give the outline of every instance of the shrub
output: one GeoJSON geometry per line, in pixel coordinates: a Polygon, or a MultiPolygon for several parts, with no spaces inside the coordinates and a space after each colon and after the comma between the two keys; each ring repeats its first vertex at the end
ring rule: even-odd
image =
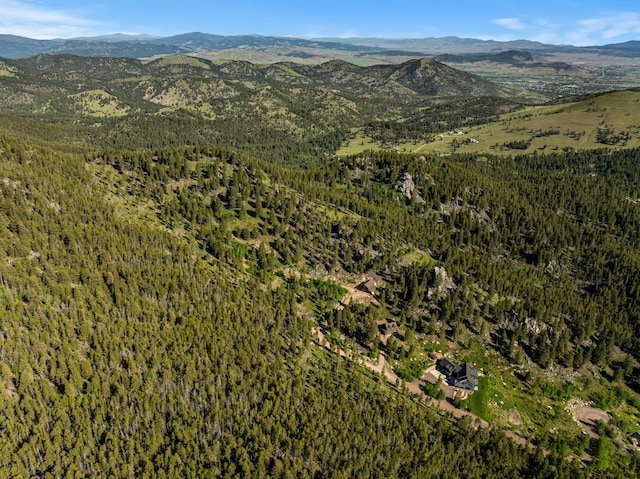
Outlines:
{"type": "Polygon", "coordinates": [[[437,384],[433,384],[426,382],[423,387],[423,391],[429,396],[436,399],[440,400],[445,398],[445,393],[437,384]]]}

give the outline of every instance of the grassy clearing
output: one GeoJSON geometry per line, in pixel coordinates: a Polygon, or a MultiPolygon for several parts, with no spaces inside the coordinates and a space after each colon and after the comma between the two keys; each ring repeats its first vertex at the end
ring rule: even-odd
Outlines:
{"type": "Polygon", "coordinates": [[[426,145],[421,141],[414,141],[398,144],[393,147],[388,146],[365,135],[360,129],[355,130],[355,136],[347,142],[343,143],[342,147],[335,153],[339,156],[347,156],[359,154],[366,150],[375,151],[395,151],[403,153],[419,152],[423,152],[427,153],[429,151],[426,145]]]}
{"type": "Polygon", "coordinates": [[[489,382],[488,378],[484,376],[480,376],[478,379],[478,390],[473,393],[467,400],[467,404],[471,412],[485,420],[489,420],[489,414],[490,410],[489,405],[489,382]]]}
{"type": "Polygon", "coordinates": [[[86,115],[97,117],[112,117],[125,116],[129,114],[131,109],[129,106],[121,102],[114,96],[103,90],[91,90],[68,96],[69,100],[71,100],[75,109],[79,112],[86,115]]]}
{"type": "Polygon", "coordinates": [[[277,65],[278,68],[288,75],[299,78],[305,78],[305,76],[297,72],[290,68],[280,64],[281,65],[277,65]]]}
{"type": "Polygon", "coordinates": [[[427,252],[420,250],[416,249],[405,254],[400,260],[400,264],[405,267],[412,264],[419,265],[428,266],[435,263],[435,261],[427,252]]]}
{"type": "Polygon", "coordinates": [[[196,105],[192,104],[181,106],[182,110],[194,112],[209,120],[215,120],[217,116],[215,111],[211,104],[207,103],[201,103],[196,105]]]}
{"type": "Polygon", "coordinates": [[[166,56],[161,58],[158,62],[163,65],[183,65],[192,66],[208,70],[210,69],[210,65],[198,58],[192,56],[182,55],[173,55],[171,56],[166,56]]]}
{"type": "Polygon", "coordinates": [[[577,150],[610,147],[640,147],[640,121],[635,113],[640,105],[640,92],[623,91],[608,94],[571,104],[536,107],[501,116],[498,121],[485,125],[464,129],[464,135],[454,135],[444,134],[441,140],[432,144],[438,152],[445,153],[452,152],[513,154],[518,153],[549,152],[565,149],[577,150]],[[609,145],[598,141],[599,130],[605,130],[611,133],[609,145]],[[618,141],[614,141],[617,136],[626,137],[618,141]]]}

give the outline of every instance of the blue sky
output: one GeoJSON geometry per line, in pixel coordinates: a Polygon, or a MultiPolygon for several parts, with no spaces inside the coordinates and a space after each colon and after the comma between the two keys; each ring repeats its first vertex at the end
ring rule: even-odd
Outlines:
{"type": "Polygon", "coordinates": [[[640,40],[640,2],[623,0],[537,1],[462,0],[443,2],[432,2],[428,0],[297,0],[225,0],[154,0],[0,0],[0,34],[12,34],[38,38],[64,38],[115,33],[146,34],[165,36],[195,31],[224,35],[247,34],[310,37],[368,37],[411,38],[453,36],[500,40],[528,39],[551,43],[565,43],[577,45],[592,45],[640,40]]]}

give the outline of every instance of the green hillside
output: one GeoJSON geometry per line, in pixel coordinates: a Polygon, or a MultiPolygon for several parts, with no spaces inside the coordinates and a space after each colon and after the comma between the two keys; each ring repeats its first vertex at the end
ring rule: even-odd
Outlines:
{"type": "MultiPolygon", "coordinates": [[[[546,150],[570,149],[577,150],[600,148],[640,147],[640,123],[635,114],[640,103],[640,92],[630,91],[609,93],[573,103],[525,109],[520,112],[501,116],[497,122],[466,130],[464,137],[477,139],[478,143],[470,143],[462,147],[460,151],[478,152],[485,151],[512,151],[518,149],[524,153],[542,152],[546,150]],[[522,142],[526,148],[509,148],[509,142],[522,142]]],[[[437,150],[444,151],[443,147],[437,150]]]]}
{"type": "Polygon", "coordinates": [[[216,62],[178,55],[145,62],[129,59],[42,55],[31,59],[2,61],[7,75],[0,76],[0,113],[16,115],[35,124],[29,131],[48,123],[50,142],[60,138],[62,125],[80,125],[91,127],[91,134],[80,133],[70,142],[73,146],[133,148],[218,143],[276,161],[303,161],[316,160],[339,149],[342,142],[348,141],[351,130],[372,120],[400,122],[417,110],[423,109],[433,102],[468,96],[481,99],[492,96],[516,103],[541,100],[540,96],[523,90],[504,87],[456,70],[429,59],[415,60],[398,65],[380,65],[367,68],[336,60],[313,66],[290,63],[259,65],[243,62],[216,62]]]}
{"type": "Polygon", "coordinates": [[[635,148],[640,146],[640,124],[635,113],[640,102],[640,91],[619,91],[594,96],[578,101],[570,101],[552,105],[523,107],[514,112],[500,114],[498,109],[492,120],[476,126],[471,121],[466,125],[462,122],[452,123],[453,129],[446,123],[432,126],[424,119],[410,117],[408,122],[399,123],[396,131],[388,127],[379,131],[369,126],[363,129],[357,129],[355,135],[341,146],[338,154],[352,154],[369,149],[387,149],[385,138],[393,142],[397,149],[408,152],[417,151],[424,153],[449,154],[454,151],[468,153],[525,154],[605,148],[635,148]],[[429,131],[430,135],[425,135],[425,131],[429,131]]]}
{"type": "Polygon", "coordinates": [[[458,75],[430,61],[368,70],[334,61],[321,67],[210,62],[177,57],[145,63],[132,60],[42,57],[23,62],[5,62],[16,76],[0,77],[3,99],[0,126],[0,472],[3,477],[337,477],[458,478],[513,477],[628,478],[639,474],[640,455],[630,439],[640,428],[640,179],[638,147],[597,143],[598,149],[472,150],[470,143],[444,155],[428,153],[438,126],[487,133],[508,125],[515,132],[503,141],[520,142],[521,123],[536,131],[555,119],[573,127],[597,119],[616,133],[632,123],[636,92],[619,92],[561,105],[528,108],[512,98],[482,97],[483,83],[463,75],[460,84],[429,83],[433,73],[458,75]],[[478,391],[456,396],[432,375],[435,357],[473,364],[480,373],[478,391]],[[410,144],[419,133],[418,153],[401,154],[396,147],[336,156],[351,135],[370,135],[379,144],[387,133],[410,144]]]}
{"type": "Polygon", "coordinates": [[[632,154],[572,157],[573,171],[559,170],[563,156],[540,163],[457,158],[447,162],[385,154],[323,165],[308,170],[275,166],[219,149],[189,149],[130,152],[112,150],[80,159],[5,140],[2,146],[3,248],[7,260],[2,268],[4,414],[1,441],[8,458],[2,467],[9,475],[115,475],[232,474],[285,477],[285,470],[312,477],[340,471],[366,477],[382,470],[386,476],[421,477],[429,471],[457,478],[459,464],[451,470],[442,456],[458,457],[461,440],[473,451],[491,448],[513,459],[496,461],[469,455],[471,476],[487,474],[528,476],[548,467],[588,476],[598,468],[582,468],[562,457],[596,453],[567,414],[558,414],[572,399],[592,400],[618,417],[607,470],[614,476],[636,467],[625,438],[640,418],[636,389],[637,319],[637,210],[629,198],[639,198],[632,154]],[[436,347],[467,358],[493,374],[489,421],[530,438],[541,448],[565,452],[541,459],[497,433],[475,432],[462,422],[452,428],[451,420],[380,384],[380,379],[312,343],[313,329],[320,326],[371,352],[383,348],[390,361],[417,358],[436,347]],[[364,273],[385,277],[379,306],[362,310],[356,303],[335,317],[331,298],[293,272],[346,284],[364,273]],[[391,350],[378,344],[371,320],[395,317],[406,330],[391,350]],[[402,170],[412,173],[425,204],[406,203],[391,187],[402,170]],[[444,267],[457,286],[453,293],[431,297],[433,262],[444,267]],[[430,262],[401,260],[410,251],[429,251],[430,262]],[[552,364],[577,372],[550,377],[545,373],[552,364]],[[523,418],[516,426],[503,421],[515,410],[523,418]],[[442,200],[460,197],[452,211],[445,208],[442,200]],[[613,397],[606,379],[593,379],[593,371],[614,382],[613,397]],[[541,389],[547,395],[545,412],[539,409],[541,389]],[[397,437],[393,448],[384,445],[387,437],[397,437]],[[608,224],[608,236],[597,233],[608,224]]]}

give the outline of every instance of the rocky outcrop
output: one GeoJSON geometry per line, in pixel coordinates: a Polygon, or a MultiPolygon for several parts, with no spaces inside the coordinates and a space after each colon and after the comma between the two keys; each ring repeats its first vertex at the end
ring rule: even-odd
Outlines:
{"type": "Polygon", "coordinates": [[[427,294],[428,299],[440,299],[447,295],[448,293],[457,289],[457,286],[451,277],[449,277],[445,267],[436,266],[434,269],[434,285],[428,289],[427,294]]]}
{"type": "Polygon", "coordinates": [[[395,186],[396,191],[400,192],[407,200],[414,200],[418,203],[424,203],[424,200],[417,189],[414,180],[412,176],[409,172],[404,172],[400,178],[395,186]]]}

